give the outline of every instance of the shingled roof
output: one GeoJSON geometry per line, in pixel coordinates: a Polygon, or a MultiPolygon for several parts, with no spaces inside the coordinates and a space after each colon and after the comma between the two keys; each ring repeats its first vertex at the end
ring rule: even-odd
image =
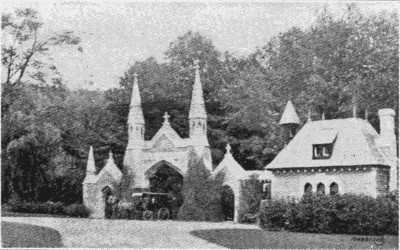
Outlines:
{"type": "Polygon", "coordinates": [[[266,169],[297,168],[340,166],[377,165],[389,165],[382,154],[379,150],[375,140],[379,138],[379,135],[371,125],[367,121],[357,118],[350,118],[346,119],[323,120],[306,123],[290,142],[275,158],[270,164],[266,166],[266,169]],[[313,159],[313,145],[320,144],[329,144],[333,142],[333,150],[330,159],[313,159]]]}

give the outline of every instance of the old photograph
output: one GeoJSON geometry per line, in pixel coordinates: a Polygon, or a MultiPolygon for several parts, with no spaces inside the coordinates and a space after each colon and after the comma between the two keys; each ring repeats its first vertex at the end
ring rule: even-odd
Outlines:
{"type": "Polygon", "coordinates": [[[36,248],[233,249],[399,249],[399,214],[399,3],[395,1],[314,2],[250,1],[225,2],[201,1],[95,1],[91,0],[33,1],[3,0],[1,11],[1,248],[36,248]]]}

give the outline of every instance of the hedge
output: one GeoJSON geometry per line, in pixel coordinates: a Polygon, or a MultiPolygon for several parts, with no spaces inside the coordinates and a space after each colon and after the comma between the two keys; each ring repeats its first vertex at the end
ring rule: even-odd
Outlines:
{"type": "Polygon", "coordinates": [[[259,221],[261,227],[272,230],[281,229],[285,229],[291,231],[316,233],[337,234],[350,234],[373,235],[387,234],[398,235],[398,192],[376,198],[368,196],[349,194],[328,196],[315,194],[303,196],[301,200],[297,202],[293,200],[274,200],[262,203],[260,208],[259,221]]]}
{"type": "Polygon", "coordinates": [[[7,204],[7,210],[11,212],[28,213],[46,214],[57,215],[65,215],[73,217],[89,217],[90,211],[82,204],[74,204],[66,206],[60,202],[52,203],[54,202],[47,202],[35,203],[19,201],[12,201],[7,204]]]}

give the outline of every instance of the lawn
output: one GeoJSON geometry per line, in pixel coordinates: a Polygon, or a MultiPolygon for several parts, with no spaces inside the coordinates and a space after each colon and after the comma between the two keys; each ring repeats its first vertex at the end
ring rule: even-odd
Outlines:
{"type": "Polygon", "coordinates": [[[60,233],[56,230],[50,228],[37,226],[27,224],[6,222],[2,221],[1,225],[2,247],[7,248],[54,248],[63,247],[62,240],[60,233]]]}
{"type": "Polygon", "coordinates": [[[373,242],[374,237],[366,236],[342,235],[312,234],[281,231],[266,231],[255,229],[211,229],[209,230],[195,230],[190,233],[195,236],[226,248],[243,249],[308,249],[312,248],[317,249],[327,248],[332,249],[363,249],[380,248],[378,249],[398,248],[398,236],[385,236],[383,245],[377,245],[373,242]]]}

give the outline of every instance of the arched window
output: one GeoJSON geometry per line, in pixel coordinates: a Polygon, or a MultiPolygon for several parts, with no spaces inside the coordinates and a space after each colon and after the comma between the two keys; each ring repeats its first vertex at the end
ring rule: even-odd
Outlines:
{"type": "Polygon", "coordinates": [[[192,126],[193,129],[195,126],[195,121],[193,121],[192,126]]]}
{"type": "Polygon", "coordinates": [[[333,195],[338,194],[339,191],[338,184],[334,182],[330,185],[330,194],[333,195]]]}
{"type": "Polygon", "coordinates": [[[320,183],[317,185],[317,194],[325,194],[325,188],[324,184],[320,183]]]}
{"type": "Polygon", "coordinates": [[[312,185],[310,183],[306,183],[304,187],[304,194],[311,194],[312,192],[312,185]]]}
{"type": "Polygon", "coordinates": [[[201,126],[201,122],[199,120],[198,125],[199,126],[201,126]]]}

